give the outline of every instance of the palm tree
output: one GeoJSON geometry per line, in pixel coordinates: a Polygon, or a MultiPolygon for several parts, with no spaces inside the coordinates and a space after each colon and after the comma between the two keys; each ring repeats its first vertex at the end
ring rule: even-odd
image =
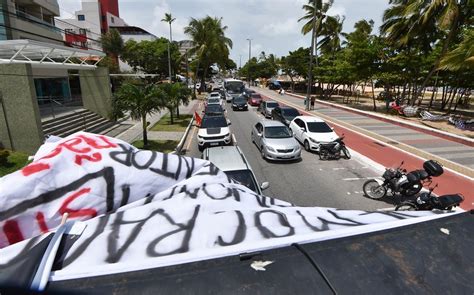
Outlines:
{"type": "Polygon", "coordinates": [[[170,84],[169,83],[160,85],[161,89],[165,95],[166,99],[165,107],[168,108],[170,115],[170,123],[174,125],[173,115],[174,109],[178,110],[177,113],[177,118],[179,118],[179,112],[178,108],[181,103],[188,106],[189,101],[190,91],[187,87],[179,83],[170,84]]]}
{"type": "Polygon", "coordinates": [[[159,111],[164,108],[165,102],[165,96],[162,90],[156,84],[138,85],[127,83],[121,86],[115,95],[114,102],[115,111],[122,112],[129,112],[132,119],[142,121],[144,147],[148,146],[147,131],[147,123],[146,116],[159,111]]]}
{"type": "Polygon", "coordinates": [[[331,17],[326,19],[326,25],[322,29],[321,33],[324,37],[320,42],[319,48],[324,52],[331,54],[332,57],[334,57],[335,53],[341,49],[341,40],[340,36],[342,35],[343,24],[346,17],[334,16],[336,17],[331,17]]]}
{"type": "Polygon", "coordinates": [[[438,69],[441,61],[447,52],[451,43],[457,35],[459,30],[466,22],[469,17],[474,12],[469,0],[433,0],[429,1],[423,0],[390,0],[391,7],[384,12],[383,23],[381,30],[387,37],[391,41],[401,46],[405,46],[420,38],[426,39],[426,36],[434,36],[438,39],[437,32],[441,32],[445,36],[443,40],[438,40],[442,44],[441,52],[430,71],[423,82],[422,87],[424,88],[431,77],[438,69]]]}
{"type": "Polygon", "coordinates": [[[474,70],[474,30],[467,30],[464,35],[464,39],[456,47],[456,48],[446,54],[441,61],[439,69],[447,70],[456,71],[463,69],[469,69],[474,70]]]}
{"type": "Polygon", "coordinates": [[[192,18],[188,26],[184,28],[184,32],[192,38],[194,45],[189,52],[190,55],[196,55],[198,65],[195,73],[199,73],[198,69],[202,66],[201,79],[201,89],[204,89],[205,84],[205,80],[209,67],[213,64],[217,63],[222,68],[224,68],[229,56],[229,51],[232,46],[232,40],[226,37],[225,32],[228,26],[223,26],[221,18],[207,16],[202,19],[196,19],[192,18]]]}
{"type": "Polygon", "coordinates": [[[161,21],[169,23],[170,37],[168,44],[168,58],[169,76],[169,80],[171,84],[172,79],[171,66],[171,61],[170,48],[170,44],[172,41],[172,28],[171,26],[172,22],[176,20],[176,19],[172,17],[171,13],[165,13],[165,16],[161,21]]]}

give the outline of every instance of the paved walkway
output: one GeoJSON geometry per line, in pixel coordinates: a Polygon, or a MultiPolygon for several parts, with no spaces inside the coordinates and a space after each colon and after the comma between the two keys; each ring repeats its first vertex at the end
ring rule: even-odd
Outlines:
{"type": "Polygon", "coordinates": [[[297,108],[302,114],[320,116],[333,126],[338,134],[344,133],[348,147],[360,153],[385,167],[394,167],[399,165],[402,159],[405,163],[404,168],[408,170],[420,169],[426,159],[435,159],[442,163],[446,169],[444,174],[439,177],[433,179],[433,184],[440,184],[435,192],[439,195],[457,193],[464,194],[465,200],[460,207],[467,210],[474,208],[474,172],[473,168],[474,148],[408,128],[389,123],[362,115],[321,104],[315,104],[316,111],[305,112],[302,99],[287,95],[282,96],[270,90],[258,88],[253,88],[267,98],[271,98],[283,104],[297,108]],[[458,157],[452,157],[455,153],[458,157]]]}
{"type": "MultiPolygon", "coordinates": [[[[124,124],[130,124],[133,126],[121,134],[116,136],[117,138],[125,141],[131,143],[137,140],[142,139],[142,125],[141,121],[134,121],[130,119],[126,121],[125,120],[124,124]]],[[[184,132],[160,132],[148,131],[148,138],[156,140],[156,139],[165,140],[180,140],[184,132]]],[[[200,100],[191,100],[188,106],[180,106],[180,114],[193,114],[197,107],[200,100]]],[[[147,116],[147,121],[151,123],[148,126],[148,130],[156,124],[162,117],[168,113],[167,109],[163,111],[147,116]]]]}

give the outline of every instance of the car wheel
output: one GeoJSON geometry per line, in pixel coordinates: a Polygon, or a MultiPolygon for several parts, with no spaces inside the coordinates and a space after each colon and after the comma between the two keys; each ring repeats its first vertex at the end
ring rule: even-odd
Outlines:
{"type": "Polygon", "coordinates": [[[262,145],[261,150],[261,155],[262,159],[264,159],[265,161],[266,157],[264,148],[262,145]]]}
{"type": "Polygon", "coordinates": [[[310,152],[311,151],[309,142],[307,141],[309,140],[305,140],[304,145],[305,150],[308,152],[310,152]]]}

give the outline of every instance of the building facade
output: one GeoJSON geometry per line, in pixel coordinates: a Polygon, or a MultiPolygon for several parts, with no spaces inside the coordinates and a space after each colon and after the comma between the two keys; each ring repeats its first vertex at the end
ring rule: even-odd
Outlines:
{"type": "Polygon", "coordinates": [[[38,41],[58,44],[62,44],[63,39],[60,30],[55,25],[55,17],[59,16],[59,6],[57,0],[0,0],[0,40],[5,40],[28,39],[38,41]]]}
{"type": "Polygon", "coordinates": [[[81,5],[82,9],[74,13],[74,18],[62,19],[57,19],[57,26],[64,31],[64,39],[67,44],[71,46],[77,46],[86,49],[88,48],[98,50],[102,50],[102,47],[100,43],[100,36],[109,31],[110,26],[127,26],[126,22],[119,17],[119,11],[118,0],[82,0],[81,5]]]}

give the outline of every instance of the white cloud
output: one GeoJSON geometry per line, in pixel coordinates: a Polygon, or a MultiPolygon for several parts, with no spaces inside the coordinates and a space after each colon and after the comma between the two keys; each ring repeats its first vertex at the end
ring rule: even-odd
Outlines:
{"type": "Polygon", "coordinates": [[[287,20],[273,23],[265,24],[260,30],[261,33],[275,36],[282,35],[292,34],[298,31],[298,25],[297,18],[288,18],[287,20]]]}

